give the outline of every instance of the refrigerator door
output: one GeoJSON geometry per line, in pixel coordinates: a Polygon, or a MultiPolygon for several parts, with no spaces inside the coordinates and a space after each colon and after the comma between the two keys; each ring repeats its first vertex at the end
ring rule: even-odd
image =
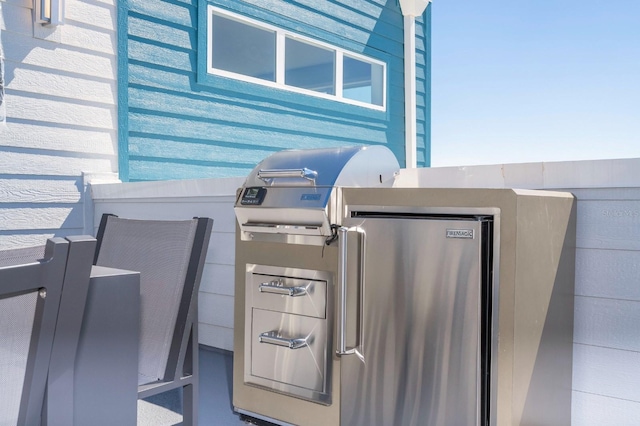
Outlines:
{"type": "MultiPolygon", "coordinates": [[[[481,418],[487,415],[482,408],[482,379],[484,358],[482,354],[483,324],[482,292],[483,282],[483,219],[470,218],[402,216],[393,217],[369,215],[353,221],[365,234],[359,303],[362,307],[359,315],[348,314],[350,336],[358,335],[356,354],[341,356],[341,424],[352,426],[392,425],[397,426],[421,426],[482,425],[481,418]],[[361,318],[353,324],[353,316],[361,318]]],[[[349,297],[353,297],[353,282],[348,282],[349,297]]],[[[349,261],[350,268],[359,262],[349,261]]],[[[352,271],[347,274],[352,277],[358,275],[352,271]]]]}

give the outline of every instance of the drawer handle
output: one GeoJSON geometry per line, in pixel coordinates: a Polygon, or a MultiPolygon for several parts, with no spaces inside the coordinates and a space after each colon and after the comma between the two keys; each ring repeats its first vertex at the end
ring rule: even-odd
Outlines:
{"type": "Polygon", "coordinates": [[[272,281],[259,284],[259,290],[260,292],[284,295],[292,297],[301,296],[307,294],[307,286],[301,287],[287,287],[283,286],[281,281],[272,281]]]}
{"type": "Polygon", "coordinates": [[[275,331],[268,331],[260,334],[258,339],[260,343],[272,344],[273,345],[287,347],[291,349],[297,349],[302,348],[308,346],[308,338],[299,338],[289,339],[278,336],[278,333],[275,331]]]}

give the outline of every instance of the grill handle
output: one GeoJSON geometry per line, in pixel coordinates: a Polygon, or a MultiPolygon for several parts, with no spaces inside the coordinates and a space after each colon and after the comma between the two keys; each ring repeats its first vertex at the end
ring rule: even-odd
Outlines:
{"type": "Polygon", "coordinates": [[[312,170],[305,168],[300,169],[260,169],[257,174],[257,177],[267,183],[271,183],[273,179],[284,178],[301,178],[306,179],[314,183],[318,175],[317,171],[312,170]]]}
{"type": "Polygon", "coordinates": [[[273,345],[287,347],[290,349],[297,349],[302,348],[308,346],[308,338],[295,338],[291,339],[285,338],[278,336],[277,331],[268,331],[260,334],[258,338],[259,342],[273,345]]]}
{"type": "MultiPolygon", "coordinates": [[[[338,230],[338,268],[337,281],[339,302],[337,316],[337,344],[336,355],[344,355],[357,354],[356,348],[347,348],[346,339],[347,305],[347,287],[348,247],[348,234],[355,233],[358,237],[360,255],[358,265],[358,275],[359,293],[362,295],[363,284],[364,280],[364,262],[365,232],[362,228],[356,227],[353,228],[341,227],[338,230]]],[[[358,335],[359,345],[362,345],[362,329],[358,335]]],[[[362,319],[358,322],[362,325],[362,319]]],[[[359,312],[360,316],[363,313],[359,312]]]]}
{"type": "Polygon", "coordinates": [[[307,294],[307,287],[305,286],[286,287],[282,285],[281,281],[272,281],[270,282],[261,283],[258,288],[260,292],[264,293],[268,293],[288,296],[293,297],[301,296],[307,294]]]}

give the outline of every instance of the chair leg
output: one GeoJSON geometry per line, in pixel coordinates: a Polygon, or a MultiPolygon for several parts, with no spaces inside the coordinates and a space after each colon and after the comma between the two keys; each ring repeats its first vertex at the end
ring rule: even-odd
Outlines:
{"type": "Polygon", "coordinates": [[[198,426],[198,395],[197,388],[198,390],[197,378],[194,377],[194,382],[190,384],[183,387],[183,426],[198,426]]]}
{"type": "Polygon", "coordinates": [[[198,426],[199,406],[199,352],[198,342],[197,323],[193,323],[187,347],[183,370],[185,374],[191,374],[191,383],[183,387],[183,426],[198,426]]]}

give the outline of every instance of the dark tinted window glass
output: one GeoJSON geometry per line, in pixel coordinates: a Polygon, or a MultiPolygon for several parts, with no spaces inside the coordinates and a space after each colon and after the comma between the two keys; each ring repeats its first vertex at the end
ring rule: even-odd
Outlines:
{"type": "Polygon", "coordinates": [[[276,36],[274,31],[262,29],[214,14],[212,28],[212,67],[218,69],[270,81],[275,81],[275,58],[276,36]]]}
{"type": "Polygon", "coordinates": [[[380,64],[375,64],[344,56],[343,69],[343,80],[344,84],[343,89],[343,95],[345,98],[381,106],[383,105],[383,68],[380,64]]]}
{"type": "Polygon", "coordinates": [[[287,38],[285,46],[285,84],[291,86],[307,89],[328,94],[335,94],[335,52],[331,50],[318,47],[310,44],[287,38]]]}

